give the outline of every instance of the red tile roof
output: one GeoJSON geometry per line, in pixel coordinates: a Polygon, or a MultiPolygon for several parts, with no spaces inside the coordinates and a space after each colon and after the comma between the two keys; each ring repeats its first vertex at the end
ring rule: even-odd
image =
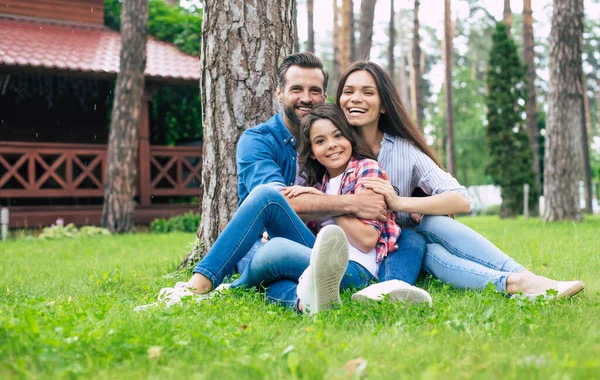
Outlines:
{"type": "MultiPolygon", "coordinates": [[[[0,17],[0,67],[20,67],[39,68],[51,70],[83,72],[93,75],[115,77],[119,70],[120,34],[105,27],[95,27],[59,24],[40,21],[22,20],[0,17]]],[[[145,73],[147,79],[166,82],[198,82],[200,78],[200,58],[182,53],[172,45],[149,38],[147,44],[147,61],[145,73]]]]}

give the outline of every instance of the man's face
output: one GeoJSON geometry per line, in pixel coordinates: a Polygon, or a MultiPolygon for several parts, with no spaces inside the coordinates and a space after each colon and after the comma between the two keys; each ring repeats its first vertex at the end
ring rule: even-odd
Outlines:
{"type": "Polygon", "coordinates": [[[300,124],[302,117],[310,112],[313,107],[323,104],[327,98],[323,88],[324,78],[322,71],[317,68],[302,68],[298,66],[290,66],[286,74],[284,88],[282,89],[278,87],[277,91],[277,95],[284,112],[284,119],[288,122],[294,123],[296,126],[300,124]]]}

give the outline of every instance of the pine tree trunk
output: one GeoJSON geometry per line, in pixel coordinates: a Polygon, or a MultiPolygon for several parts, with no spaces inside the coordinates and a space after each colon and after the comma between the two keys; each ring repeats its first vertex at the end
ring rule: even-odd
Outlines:
{"type": "Polygon", "coordinates": [[[357,44],[355,34],[355,30],[356,22],[354,12],[354,1],[350,0],[350,12],[349,16],[350,18],[349,22],[350,44],[350,61],[348,62],[353,62],[357,60],[358,53],[357,50],[357,44]]]}
{"type": "Polygon", "coordinates": [[[587,81],[585,75],[582,76],[583,92],[582,112],[581,135],[581,141],[583,156],[582,155],[583,167],[584,192],[586,208],[586,213],[593,214],[592,197],[592,180],[591,175],[592,169],[591,169],[588,132],[589,130],[590,116],[587,92],[587,81]]]}
{"type": "Polygon", "coordinates": [[[548,110],[546,128],[546,138],[544,168],[544,194],[545,198],[544,221],[571,220],[581,220],[582,216],[579,206],[579,181],[581,169],[581,135],[580,131],[582,114],[582,44],[583,22],[583,0],[555,0],[554,5],[550,38],[549,73],[548,110]]]}
{"type": "Polygon", "coordinates": [[[293,45],[293,51],[295,52],[299,52],[300,50],[300,43],[298,33],[298,17],[297,10],[296,1],[292,1],[292,5],[291,6],[293,10],[292,12],[293,16],[293,30],[294,28],[293,37],[294,38],[293,45]]]}
{"type": "Polygon", "coordinates": [[[307,0],[307,24],[308,32],[307,47],[306,51],[315,52],[314,35],[314,0],[307,0]]]}
{"type": "Polygon", "coordinates": [[[402,17],[402,11],[401,7],[398,11],[398,44],[400,48],[399,51],[399,83],[400,95],[403,102],[407,110],[411,112],[412,107],[411,102],[409,88],[409,84],[410,80],[407,78],[406,71],[406,57],[404,53],[405,44],[404,33],[404,21],[402,17]]]}
{"type": "Polygon", "coordinates": [[[102,219],[102,225],[113,232],[128,232],[133,228],[135,206],[134,197],[137,174],[136,164],[137,160],[138,138],[142,107],[142,99],[144,91],[144,74],[146,63],[146,40],[148,17],[148,2],[143,0],[131,0],[123,3],[121,17],[121,44],[119,73],[117,77],[108,146],[102,219]]]}
{"type": "Polygon", "coordinates": [[[446,125],[447,135],[446,144],[446,164],[448,172],[456,177],[455,145],[454,138],[453,112],[452,73],[453,61],[452,57],[453,47],[453,38],[451,18],[451,0],[445,0],[444,7],[444,45],[445,67],[445,79],[446,125]]]}
{"type": "Polygon", "coordinates": [[[361,0],[361,8],[359,25],[360,31],[359,48],[358,46],[359,54],[359,59],[367,59],[370,57],[370,53],[372,45],[373,28],[374,16],[375,8],[377,0],[361,0]]]}
{"type": "Polygon", "coordinates": [[[342,0],[341,16],[340,35],[339,39],[340,61],[340,71],[344,71],[349,64],[351,60],[351,38],[352,6],[352,0],[342,0]]]}
{"type": "Polygon", "coordinates": [[[413,40],[412,57],[412,75],[411,75],[414,98],[411,100],[414,108],[414,113],[415,121],[421,130],[423,130],[423,120],[424,116],[423,103],[422,74],[421,62],[422,58],[422,52],[420,46],[419,23],[419,0],[414,0],[413,40]]]}
{"type": "Polygon", "coordinates": [[[165,2],[169,5],[177,5],[178,7],[179,3],[179,0],[166,0],[165,2]]]}
{"type": "Polygon", "coordinates": [[[395,76],[395,67],[394,48],[396,43],[395,40],[396,35],[395,27],[394,22],[395,24],[395,16],[394,1],[392,0],[390,2],[390,14],[388,36],[389,36],[388,47],[388,72],[393,79],[395,76]]]}
{"type": "Polygon", "coordinates": [[[505,24],[507,29],[507,33],[510,39],[511,35],[512,17],[512,13],[510,4],[510,0],[504,0],[503,23],[504,22],[505,24]]]}
{"type": "Polygon", "coordinates": [[[531,4],[531,0],[524,0],[523,3],[523,61],[526,66],[527,90],[526,115],[526,124],[530,142],[533,152],[533,167],[536,177],[535,181],[539,189],[542,189],[540,170],[539,147],[539,131],[537,125],[536,91],[535,86],[536,74],[534,56],[534,47],[533,24],[531,4]]]}
{"type": "Polygon", "coordinates": [[[257,1],[253,7],[243,0],[224,2],[220,0],[206,0],[204,8],[201,53],[202,82],[201,89],[204,136],[202,182],[203,187],[202,218],[197,235],[199,243],[180,264],[180,268],[188,267],[209,249],[237,209],[236,143],[244,130],[267,120],[280,109],[274,93],[277,85],[276,72],[279,64],[293,49],[293,10],[291,1],[265,0],[257,1]]]}
{"type": "Polygon", "coordinates": [[[340,63],[341,59],[340,54],[340,27],[341,11],[337,0],[333,0],[333,65],[331,79],[329,84],[329,88],[328,93],[335,93],[335,92],[340,75],[341,71],[340,63]]]}

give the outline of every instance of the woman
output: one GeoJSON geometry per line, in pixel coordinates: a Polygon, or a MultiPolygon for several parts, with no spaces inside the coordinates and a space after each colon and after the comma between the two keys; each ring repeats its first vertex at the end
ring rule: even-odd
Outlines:
{"type": "Polygon", "coordinates": [[[349,122],[367,142],[388,174],[390,180],[368,179],[365,186],[385,196],[389,208],[397,212],[397,218],[399,225],[410,225],[427,240],[428,245],[423,265],[425,270],[442,280],[460,288],[482,289],[491,282],[499,292],[510,294],[521,293],[530,297],[536,297],[550,289],[558,291],[556,298],[572,296],[584,288],[580,281],[557,281],[533,274],[504,253],[489,241],[471,229],[446,215],[470,212],[470,200],[467,191],[449,174],[442,170],[420,131],[412,121],[403,105],[391,77],[379,66],[372,61],[355,62],[342,74],[337,92],[336,101],[345,114],[349,122]],[[429,197],[409,197],[416,188],[422,189],[429,197]]]}

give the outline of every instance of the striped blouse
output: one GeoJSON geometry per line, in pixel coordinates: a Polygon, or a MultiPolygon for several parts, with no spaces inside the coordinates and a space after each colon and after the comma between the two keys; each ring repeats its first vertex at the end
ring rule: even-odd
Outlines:
{"type": "MultiPolygon", "coordinates": [[[[461,186],[455,178],[440,168],[424,153],[407,140],[384,133],[378,157],[378,161],[387,173],[390,181],[399,191],[399,195],[403,197],[410,197],[415,187],[420,187],[426,194],[435,195],[450,191],[455,191],[470,200],[470,197],[465,187],[461,186]]],[[[397,222],[401,227],[411,225],[410,213],[402,212],[396,212],[397,222]]]]}

